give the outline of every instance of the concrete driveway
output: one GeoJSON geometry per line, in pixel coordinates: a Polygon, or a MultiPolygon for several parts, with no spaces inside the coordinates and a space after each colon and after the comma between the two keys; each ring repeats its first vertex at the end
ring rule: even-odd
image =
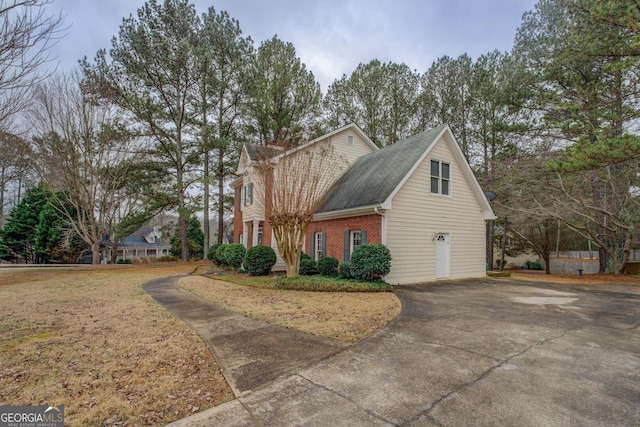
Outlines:
{"type": "Polygon", "coordinates": [[[295,372],[286,374],[228,403],[180,421],[176,425],[262,425],[366,426],[371,425],[426,426],[494,425],[507,426],[623,426],[640,425],[640,286],[584,286],[510,281],[502,279],[481,279],[399,287],[396,292],[403,304],[402,313],[386,327],[366,339],[295,372]]]}

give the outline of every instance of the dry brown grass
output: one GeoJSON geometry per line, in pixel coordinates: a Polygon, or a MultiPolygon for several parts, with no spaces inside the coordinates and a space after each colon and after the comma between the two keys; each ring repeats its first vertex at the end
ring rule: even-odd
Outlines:
{"type": "MultiPolygon", "coordinates": [[[[167,423],[234,398],[207,346],[188,326],[163,309],[142,291],[142,284],[157,277],[187,274],[194,269],[194,264],[153,264],[140,266],[106,266],[77,269],[58,268],[29,271],[0,268],[0,405],[65,405],[65,425],[158,425],[167,423]]],[[[225,308],[279,325],[352,343],[379,328],[399,313],[400,303],[392,293],[321,293],[253,288],[193,276],[180,281],[183,287],[212,301],[225,308]]]]}
{"type": "Polygon", "coordinates": [[[626,285],[640,285],[640,276],[632,275],[598,274],[585,274],[581,277],[576,274],[544,274],[544,272],[530,271],[519,271],[511,273],[512,278],[521,280],[540,281],[573,284],[579,284],[600,285],[604,284],[611,285],[621,284],[626,285]]]}
{"type": "Polygon", "coordinates": [[[281,326],[350,343],[354,342],[385,325],[400,312],[401,305],[394,293],[386,292],[363,293],[345,292],[316,292],[268,289],[244,286],[199,276],[190,276],[179,280],[180,286],[222,307],[235,312],[281,326]]]}
{"type": "Polygon", "coordinates": [[[0,269],[0,405],[65,405],[65,421],[68,426],[93,425],[155,425],[164,424],[232,399],[233,395],[205,343],[185,324],[168,313],[143,292],[141,285],[153,278],[187,273],[193,269],[193,265],[172,264],[115,268],[62,269],[30,271],[0,269]]]}

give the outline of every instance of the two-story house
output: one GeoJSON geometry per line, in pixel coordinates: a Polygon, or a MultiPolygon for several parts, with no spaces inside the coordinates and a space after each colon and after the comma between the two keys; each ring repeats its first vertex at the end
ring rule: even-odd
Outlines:
{"type": "MultiPolygon", "coordinates": [[[[449,127],[443,125],[379,150],[354,123],[300,146],[297,151],[310,149],[316,144],[329,142],[345,164],[335,176],[320,201],[305,238],[305,252],[315,259],[325,256],[332,256],[346,262],[357,245],[368,243],[383,243],[390,249],[393,258],[391,271],[386,280],[391,283],[415,283],[450,278],[480,277],[485,275],[485,221],[496,218],[469,165],[463,155],[449,127]]],[[[278,156],[291,155],[276,148],[246,144],[243,149],[237,172],[239,178],[235,181],[234,240],[248,247],[263,244],[277,249],[269,224],[269,197],[258,175],[257,162],[266,156],[278,163],[278,156]]],[[[283,268],[280,261],[275,268],[283,268]]]]}

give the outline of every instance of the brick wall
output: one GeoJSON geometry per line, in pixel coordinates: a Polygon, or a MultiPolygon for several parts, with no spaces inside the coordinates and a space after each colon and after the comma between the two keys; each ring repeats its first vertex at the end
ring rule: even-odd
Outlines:
{"type": "Polygon", "coordinates": [[[235,188],[234,195],[234,231],[233,235],[234,243],[242,243],[240,240],[240,235],[243,230],[243,217],[241,209],[240,211],[241,195],[241,190],[242,186],[241,185],[235,188]]]}
{"type": "Polygon", "coordinates": [[[360,230],[366,231],[367,235],[367,243],[382,243],[381,226],[382,220],[380,215],[376,214],[362,216],[313,222],[308,226],[306,237],[305,253],[310,254],[313,241],[313,235],[317,232],[323,232],[327,233],[326,248],[326,256],[336,257],[342,263],[344,259],[344,235],[345,231],[360,230]]]}

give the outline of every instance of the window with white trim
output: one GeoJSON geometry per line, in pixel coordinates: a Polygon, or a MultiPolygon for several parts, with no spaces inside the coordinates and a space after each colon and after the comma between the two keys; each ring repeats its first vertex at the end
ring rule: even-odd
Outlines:
{"type": "Polygon", "coordinates": [[[431,170],[430,169],[431,180],[430,185],[432,194],[450,195],[451,174],[450,169],[450,164],[436,160],[430,160],[431,170]]]}
{"type": "Polygon", "coordinates": [[[323,252],[324,245],[323,244],[323,233],[321,232],[317,232],[315,233],[314,234],[314,259],[317,261],[321,259],[325,255],[323,252]]]}
{"type": "Polygon", "coordinates": [[[353,230],[351,231],[350,232],[350,254],[351,252],[352,254],[356,247],[360,246],[362,243],[362,231],[360,230],[353,230]]]}
{"type": "Polygon", "coordinates": [[[253,183],[249,183],[245,186],[244,193],[244,206],[248,206],[252,205],[253,201],[253,183]]]}

